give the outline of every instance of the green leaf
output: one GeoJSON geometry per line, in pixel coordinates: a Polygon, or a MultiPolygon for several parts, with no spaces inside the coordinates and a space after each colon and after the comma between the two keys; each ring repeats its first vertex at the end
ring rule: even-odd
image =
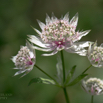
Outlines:
{"type": "Polygon", "coordinates": [[[71,78],[72,78],[74,73],[76,69],[76,65],[74,66],[73,66],[71,70],[70,70],[68,75],[67,76],[65,83],[66,84],[70,82],[71,78]]]}
{"type": "Polygon", "coordinates": [[[70,72],[71,76],[72,77],[76,69],[76,65],[74,65],[71,70],[70,72]]]}
{"type": "Polygon", "coordinates": [[[75,85],[77,83],[89,74],[82,74],[80,75],[75,79],[67,86],[70,86],[75,85]]]}
{"type": "Polygon", "coordinates": [[[31,80],[28,85],[28,86],[32,84],[33,83],[39,83],[50,84],[55,85],[55,82],[53,80],[47,79],[40,77],[36,78],[31,79],[31,80]]]}

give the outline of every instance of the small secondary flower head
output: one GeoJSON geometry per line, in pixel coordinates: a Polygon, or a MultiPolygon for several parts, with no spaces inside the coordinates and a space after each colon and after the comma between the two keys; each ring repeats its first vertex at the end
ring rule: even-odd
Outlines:
{"type": "Polygon", "coordinates": [[[96,67],[102,67],[103,65],[103,44],[101,44],[98,48],[96,41],[94,44],[90,44],[89,48],[88,49],[88,55],[87,53],[88,58],[93,66],[96,67]]]}
{"type": "Polygon", "coordinates": [[[84,90],[88,93],[92,95],[98,95],[103,94],[103,80],[96,78],[91,78],[87,79],[85,82],[85,80],[82,82],[82,86],[84,90]]]}
{"type": "Polygon", "coordinates": [[[25,73],[22,77],[32,70],[36,60],[35,54],[35,50],[33,48],[32,50],[32,45],[28,42],[27,41],[27,46],[22,46],[20,50],[19,50],[17,55],[12,58],[12,60],[15,64],[16,68],[13,69],[18,69],[20,70],[13,75],[16,76],[17,75],[25,72],[25,73]]]}
{"type": "MultiPolygon", "coordinates": [[[[75,44],[76,41],[80,40],[83,36],[87,35],[90,31],[90,30],[79,32],[80,31],[75,32],[78,21],[78,12],[70,21],[69,23],[69,13],[67,13],[63,18],[59,19],[57,19],[53,14],[51,18],[47,15],[46,20],[45,19],[46,23],[47,24],[45,24],[38,20],[39,26],[40,26],[42,30],[41,32],[38,30],[34,28],[33,29],[39,34],[40,38],[35,37],[37,36],[30,35],[29,38],[30,36],[29,40],[36,45],[38,46],[34,46],[34,48],[42,51],[54,51],[50,54],[43,54],[46,56],[53,55],[57,53],[59,51],[64,49],[69,52],[72,51],[72,53],[76,52],[78,51],[72,50],[71,51],[72,46],[74,50],[74,44],[77,45],[79,45],[79,43],[75,44]]],[[[84,44],[86,42],[83,42],[83,46],[84,44]]],[[[86,46],[87,48],[87,45],[86,46]]]]}

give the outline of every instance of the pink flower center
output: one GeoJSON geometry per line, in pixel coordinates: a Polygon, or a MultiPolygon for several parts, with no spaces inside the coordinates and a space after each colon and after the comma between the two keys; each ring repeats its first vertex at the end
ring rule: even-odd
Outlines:
{"type": "Polygon", "coordinates": [[[30,66],[28,65],[33,65],[33,62],[32,62],[30,57],[27,58],[30,60],[26,62],[27,65],[30,66]]]}
{"type": "Polygon", "coordinates": [[[97,62],[99,61],[99,58],[98,58],[94,61],[97,62]]]}
{"type": "Polygon", "coordinates": [[[25,64],[29,65],[33,65],[33,62],[31,61],[29,61],[25,64]]]}
{"type": "Polygon", "coordinates": [[[59,47],[64,46],[65,42],[61,41],[55,41],[56,46],[59,47]]]}

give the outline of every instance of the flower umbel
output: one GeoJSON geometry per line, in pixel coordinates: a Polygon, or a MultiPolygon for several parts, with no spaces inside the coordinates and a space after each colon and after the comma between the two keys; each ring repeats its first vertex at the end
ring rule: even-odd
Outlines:
{"type": "Polygon", "coordinates": [[[103,94],[103,80],[96,78],[91,78],[87,79],[85,82],[85,79],[82,83],[82,86],[85,91],[92,95],[98,95],[103,94]]]}
{"type": "MultiPolygon", "coordinates": [[[[38,30],[34,28],[33,29],[39,34],[40,38],[35,37],[37,36],[32,35],[28,36],[30,37],[29,40],[36,45],[38,46],[34,46],[34,48],[42,51],[54,51],[50,54],[43,54],[44,56],[48,56],[56,54],[57,52],[64,49],[68,52],[69,52],[71,48],[75,45],[79,45],[79,43],[77,44],[74,43],[79,40],[84,36],[87,35],[90,31],[90,30],[79,32],[80,31],[75,32],[78,21],[78,14],[75,15],[70,21],[69,23],[69,13],[67,13],[63,18],[59,19],[57,19],[53,14],[51,18],[47,15],[46,20],[45,19],[46,23],[47,24],[45,24],[38,20],[39,26],[40,26],[42,30],[41,32],[38,30]]],[[[74,53],[78,52],[74,50],[73,53],[74,53]]]]}
{"type": "Polygon", "coordinates": [[[19,50],[17,55],[12,58],[12,60],[15,64],[16,68],[13,69],[18,69],[20,70],[13,75],[16,76],[17,75],[25,72],[25,73],[22,77],[32,70],[36,60],[34,59],[36,59],[35,56],[35,52],[32,48],[32,45],[28,42],[27,41],[27,46],[22,46],[20,50],[19,50]]]}
{"type": "Polygon", "coordinates": [[[95,42],[94,44],[90,44],[90,45],[88,49],[88,55],[87,53],[88,58],[93,66],[96,67],[102,67],[103,65],[103,44],[102,44],[98,47],[97,48],[97,43],[95,42]]]}

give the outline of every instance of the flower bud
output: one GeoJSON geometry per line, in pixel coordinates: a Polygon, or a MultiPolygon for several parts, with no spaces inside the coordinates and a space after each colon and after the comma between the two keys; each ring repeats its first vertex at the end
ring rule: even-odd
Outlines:
{"type": "Polygon", "coordinates": [[[90,78],[86,80],[83,80],[82,85],[83,89],[88,93],[92,95],[99,95],[103,94],[103,80],[96,78],[90,78]]]}
{"type": "Polygon", "coordinates": [[[97,43],[95,42],[94,44],[90,44],[89,46],[87,55],[89,60],[94,67],[102,67],[103,65],[103,49],[102,45],[98,47],[97,48],[97,43]]]}

